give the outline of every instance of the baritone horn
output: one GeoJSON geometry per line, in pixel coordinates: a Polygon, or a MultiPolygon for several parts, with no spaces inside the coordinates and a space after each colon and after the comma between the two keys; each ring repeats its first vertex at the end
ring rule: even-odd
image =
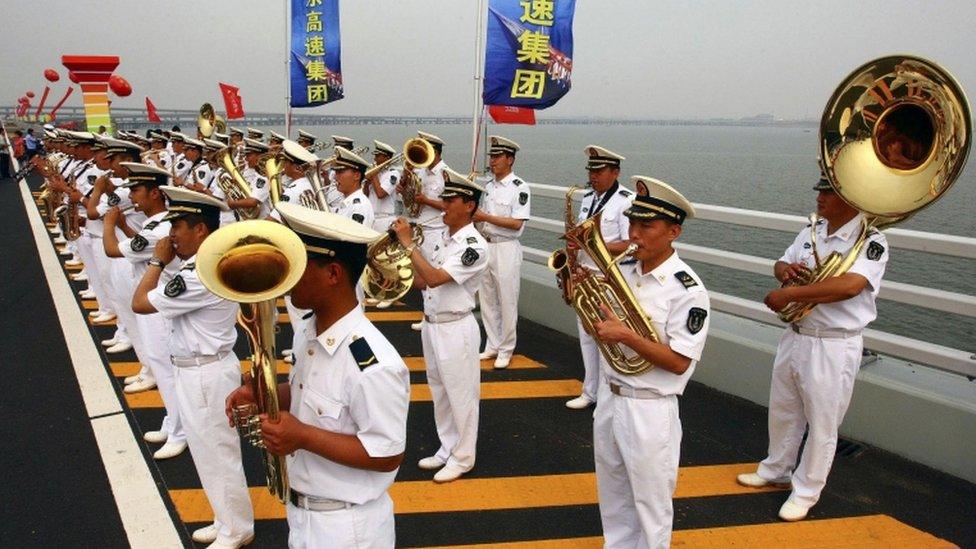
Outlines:
{"type": "MultiPolygon", "coordinates": [[[[228,146],[216,152],[217,162],[224,168],[224,172],[217,179],[218,184],[228,199],[239,200],[252,198],[250,186],[237,168],[232,157],[232,146],[228,146]]],[[[256,207],[238,209],[237,214],[243,220],[257,219],[261,212],[260,202],[256,207]]]]}
{"type": "Polygon", "coordinates": [[[411,138],[404,143],[403,150],[404,168],[401,183],[403,189],[402,198],[404,209],[408,217],[417,217],[423,206],[415,198],[423,193],[422,184],[413,173],[413,169],[426,168],[432,165],[436,154],[431,144],[422,138],[411,138]]]}
{"type": "Polygon", "coordinates": [[[270,420],[277,421],[280,415],[277,387],[277,371],[274,333],[277,314],[276,299],[290,290],[298,281],[304,272],[307,260],[305,248],[299,237],[284,225],[264,220],[249,220],[228,225],[212,233],[199,248],[196,261],[196,271],[202,283],[213,293],[221,297],[241,304],[238,322],[247,335],[253,354],[250,382],[256,404],[235,407],[233,417],[241,437],[262,450],[269,492],[283,502],[288,502],[289,489],[285,457],[269,453],[263,446],[258,415],[266,413],[270,420]]]}
{"type": "MultiPolygon", "coordinates": [[[[391,229],[367,247],[367,265],[362,274],[360,282],[367,297],[381,302],[386,301],[393,302],[403,297],[412,287],[414,276],[412,265],[409,255],[392,229],[391,229]]],[[[424,237],[421,223],[412,223],[412,243],[419,246],[423,243],[424,237]]]]}
{"type": "Polygon", "coordinates": [[[209,138],[215,133],[225,133],[227,127],[226,122],[223,117],[217,115],[213,107],[210,103],[204,103],[200,108],[197,123],[198,130],[204,138],[209,138]]]}
{"type": "MultiPolygon", "coordinates": [[[[947,71],[933,62],[914,56],[889,56],[870,61],[853,71],[836,89],[825,108],[820,125],[820,149],[825,176],[836,193],[851,206],[861,211],[864,217],[855,243],[845,256],[835,252],[822,259],[815,253],[816,267],[800,280],[787,284],[810,284],[845,274],[858,258],[869,236],[880,229],[899,223],[940,198],[955,182],[965,165],[971,144],[972,125],[969,104],[961,87],[947,71]]],[[[791,324],[804,318],[816,305],[793,302],[779,312],[780,319],[791,324]]],[[[811,245],[815,251],[816,243],[811,230],[811,245]]]]}

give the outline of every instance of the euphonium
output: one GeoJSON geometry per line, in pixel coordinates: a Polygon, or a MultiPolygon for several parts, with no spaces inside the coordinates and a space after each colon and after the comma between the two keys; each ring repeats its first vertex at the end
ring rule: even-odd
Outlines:
{"type": "MultiPolygon", "coordinates": [[[[380,301],[395,301],[403,297],[411,288],[414,276],[412,266],[409,255],[399,241],[396,235],[391,229],[367,247],[367,265],[361,277],[361,283],[367,297],[380,301]]],[[[423,231],[419,224],[412,224],[413,231],[412,240],[418,247],[423,241],[423,231]]]]}
{"type": "MultiPolygon", "coordinates": [[[[595,334],[594,324],[603,320],[600,305],[607,305],[617,318],[642,337],[658,343],[660,338],[650,320],[644,312],[623,276],[617,263],[632,253],[636,246],[631,244],[626,251],[615,257],[611,256],[605,244],[600,229],[601,214],[599,213],[580,224],[563,236],[566,240],[576,245],[593,259],[601,273],[594,273],[582,267],[570,273],[573,279],[572,305],[588,334],[595,334]]],[[[600,350],[611,367],[621,374],[630,375],[639,374],[653,367],[651,363],[624,345],[596,340],[600,350]]]]}
{"type": "Polygon", "coordinates": [[[280,150],[261,155],[258,160],[257,170],[259,174],[267,178],[269,186],[270,199],[272,207],[276,206],[282,199],[283,193],[281,179],[282,174],[281,167],[281,158],[283,154],[280,150]]]}
{"type": "MultiPolygon", "coordinates": [[[[240,200],[252,198],[250,186],[237,169],[231,151],[232,147],[228,146],[216,152],[217,162],[224,168],[224,172],[218,177],[217,182],[227,199],[240,200]]],[[[259,204],[255,207],[236,210],[238,217],[242,220],[258,219],[261,211],[261,205],[259,204]]]]}
{"type": "Polygon", "coordinates": [[[200,247],[196,257],[196,271],[202,283],[216,295],[241,304],[238,322],[247,335],[253,353],[250,383],[256,403],[233,409],[234,419],[241,437],[262,450],[269,492],[286,503],[289,490],[285,458],[264,451],[258,414],[265,414],[274,422],[280,417],[274,332],[277,314],[276,299],[291,289],[303,275],[307,260],[304,246],[298,236],[281,224],[263,220],[248,220],[228,225],[209,235],[200,247]]]}
{"type": "Polygon", "coordinates": [[[200,108],[197,123],[198,130],[204,138],[210,138],[215,133],[226,133],[226,121],[216,113],[213,107],[210,103],[204,103],[200,108]]]}
{"type": "Polygon", "coordinates": [[[418,168],[427,168],[433,163],[435,156],[435,151],[428,141],[420,138],[413,138],[406,141],[403,147],[404,168],[401,183],[403,187],[402,198],[405,212],[408,217],[417,217],[423,206],[416,199],[423,191],[422,184],[412,170],[418,168]]]}
{"type": "MultiPolygon", "coordinates": [[[[554,251],[548,259],[548,267],[556,273],[557,283],[561,291],[564,301],[572,306],[573,300],[573,272],[578,269],[578,250],[565,248],[554,251]]],[[[570,186],[565,194],[564,217],[565,234],[569,234],[574,229],[576,221],[573,209],[573,194],[581,189],[575,186],[570,186]]]]}
{"type": "MultiPolygon", "coordinates": [[[[864,214],[858,238],[845,256],[833,251],[826,259],[814,254],[816,266],[806,277],[789,284],[809,284],[845,274],[858,258],[870,234],[879,229],[903,221],[944,194],[958,177],[966,163],[971,143],[971,115],[964,92],[950,74],[932,62],[912,56],[891,56],[871,61],[852,72],[834,92],[823,113],[820,129],[820,147],[824,174],[836,193],[846,202],[864,214]]],[[[780,320],[792,323],[803,319],[816,305],[793,302],[779,312],[780,320]]],[[[814,215],[811,227],[811,240],[817,223],[814,215]]]]}

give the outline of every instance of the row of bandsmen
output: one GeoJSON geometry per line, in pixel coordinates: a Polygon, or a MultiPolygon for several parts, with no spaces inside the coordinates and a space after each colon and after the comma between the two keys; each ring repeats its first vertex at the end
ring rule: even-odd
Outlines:
{"type": "MultiPolygon", "coordinates": [[[[308,285],[301,283],[290,293],[291,306],[310,312],[295,332],[296,367],[279,394],[290,411],[279,424],[262,423],[270,451],[288,456],[294,494],[287,511],[294,546],[393,546],[392,510],[386,491],[402,458],[408,382],[401,359],[363,315],[355,282],[365,260],[365,244],[380,235],[351,219],[279,203],[276,217],[301,235],[309,252],[308,285]],[[321,379],[319,365],[340,360],[344,369],[321,379]],[[365,530],[352,527],[356,512],[368,517],[365,530]]],[[[585,377],[596,385],[592,396],[584,391],[582,409],[595,400],[594,447],[601,516],[607,547],[666,547],[670,541],[681,436],[677,402],[700,357],[709,327],[709,297],[698,275],[680,259],[672,246],[695,209],[677,190],[653,178],[633,176],[636,195],[618,182],[622,157],[602,147],[586,147],[590,191],[584,197],[579,222],[601,212],[601,229],[611,254],[637,245],[621,272],[661,337],[660,343],[646,341],[608,314],[591,335],[579,333],[584,355],[600,341],[624,344],[657,366],[634,377],[618,373],[595,351],[585,377]]],[[[200,458],[211,439],[195,442],[191,430],[222,430],[220,412],[199,404],[218,402],[229,391],[228,407],[251,399],[247,389],[238,389],[239,365],[233,354],[233,307],[206,291],[195,277],[192,254],[214,228],[228,205],[206,194],[163,185],[171,174],[164,170],[127,164],[129,180],[119,184],[149,219],[127,242],[103,237],[106,251],[141,248],[145,271],[131,300],[133,312],[170,321],[169,362],[174,368],[177,399],[197,467],[217,518],[213,526],[194,533],[194,539],[234,545],[249,540],[253,525],[237,454],[217,461],[230,467],[219,474],[213,461],[200,458]],[[170,220],[169,237],[154,231],[165,218],[170,220]],[[216,376],[221,382],[201,383],[199,376],[216,376]],[[213,311],[226,308],[218,323],[213,311]],[[142,194],[159,200],[154,208],[142,194]]],[[[446,167],[439,158],[432,167],[441,177],[425,179],[424,195],[445,229],[419,249],[412,241],[409,220],[397,217],[392,228],[411,259],[424,303],[423,344],[441,448],[417,465],[436,470],[435,481],[452,481],[474,467],[480,377],[477,356],[480,339],[472,314],[476,290],[487,276],[492,245],[473,222],[518,219],[514,205],[528,206],[528,187],[510,174],[517,144],[493,137],[491,169],[495,176],[487,189],[446,167]],[[506,214],[477,207],[484,193],[511,175],[506,214]]],[[[862,329],[876,316],[874,304],[888,256],[883,234],[874,231],[850,272],[832,281],[772,290],[765,300],[773,311],[795,301],[821,304],[783,333],[774,368],[770,401],[769,454],[756,473],[740,475],[737,481],[750,487],[789,482],[793,490],[779,512],[784,521],[804,519],[823,489],[860,358],[862,329]],[[802,458],[793,470],[805,426],[810,426],[802,458]]],[[[815,186],[820,223],[801,232],[775,266],[775,276],[785,283],[815,265],[809,238],[815,232],[821,253],[850,250],[861,217],[822,180],[815,186]]],[[[354,171],[365,172],[365,161],[338,149],[354,171]]],[[[118,224],[117,208],[107,211],[104,222],[118,224]]],[[[291,159],[296,164],[309,157],[296,148],[291,159]]]]}

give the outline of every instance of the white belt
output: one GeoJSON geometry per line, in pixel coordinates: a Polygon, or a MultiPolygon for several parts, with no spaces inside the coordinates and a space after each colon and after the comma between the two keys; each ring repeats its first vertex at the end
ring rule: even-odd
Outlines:
{"type": "Polygon", "coordinates": [[[290,488],[289,493],[289,500],[291,504],[299,508],[315,512],[324,512],[350,508],[356,505],[351,503],[342,501],[305,495],[290,488]]]}
{"type": "Polygon", "coordinates": [[[608,380],[608,383],[612,394],[629,398],[640,399],[653,399],[662,398],[661,394],[651,389],[645,388],[634,388],[632,387],[619,385],[608,380]]]}
{"type": "Polygon", "coordinates": [[[425,321],[432,323],[444,323],[458,321],[472,314],[469,310],[466,312],[451,312],[437,313],[433,315],[424,315],[425,321]]]}
{"type": "Polygon", "coordinates": [[[796,333],[809,336],[828,339],[841,339],[853,337],[861,335],[861,330],[848,330],[825,328],[811,328],[798,326],[797,324],[791,324],[792,330],[796,333]]]}
{"type": "Polygon", "coordinates": [[[186,357],[179,357],[171,356],[170,359],[173,365],[179,367],[188,367],[201,366],[222,360],[224,358],[230,354],[230,350],[213,355],[201,355],[186,357]]]}

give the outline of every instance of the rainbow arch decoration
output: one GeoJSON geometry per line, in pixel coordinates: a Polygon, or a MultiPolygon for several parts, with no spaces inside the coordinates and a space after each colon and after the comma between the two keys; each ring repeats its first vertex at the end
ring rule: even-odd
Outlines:
{"type": "Polygon", "coordinates": [[[99,126],[105,126],[111,133],[113,129],[108,97],[109,79],[121,60],[116,56],[63,55],[62,63],[74,76],[81,88],[85,110],[87,131],[97,133],[99,126]]]}

